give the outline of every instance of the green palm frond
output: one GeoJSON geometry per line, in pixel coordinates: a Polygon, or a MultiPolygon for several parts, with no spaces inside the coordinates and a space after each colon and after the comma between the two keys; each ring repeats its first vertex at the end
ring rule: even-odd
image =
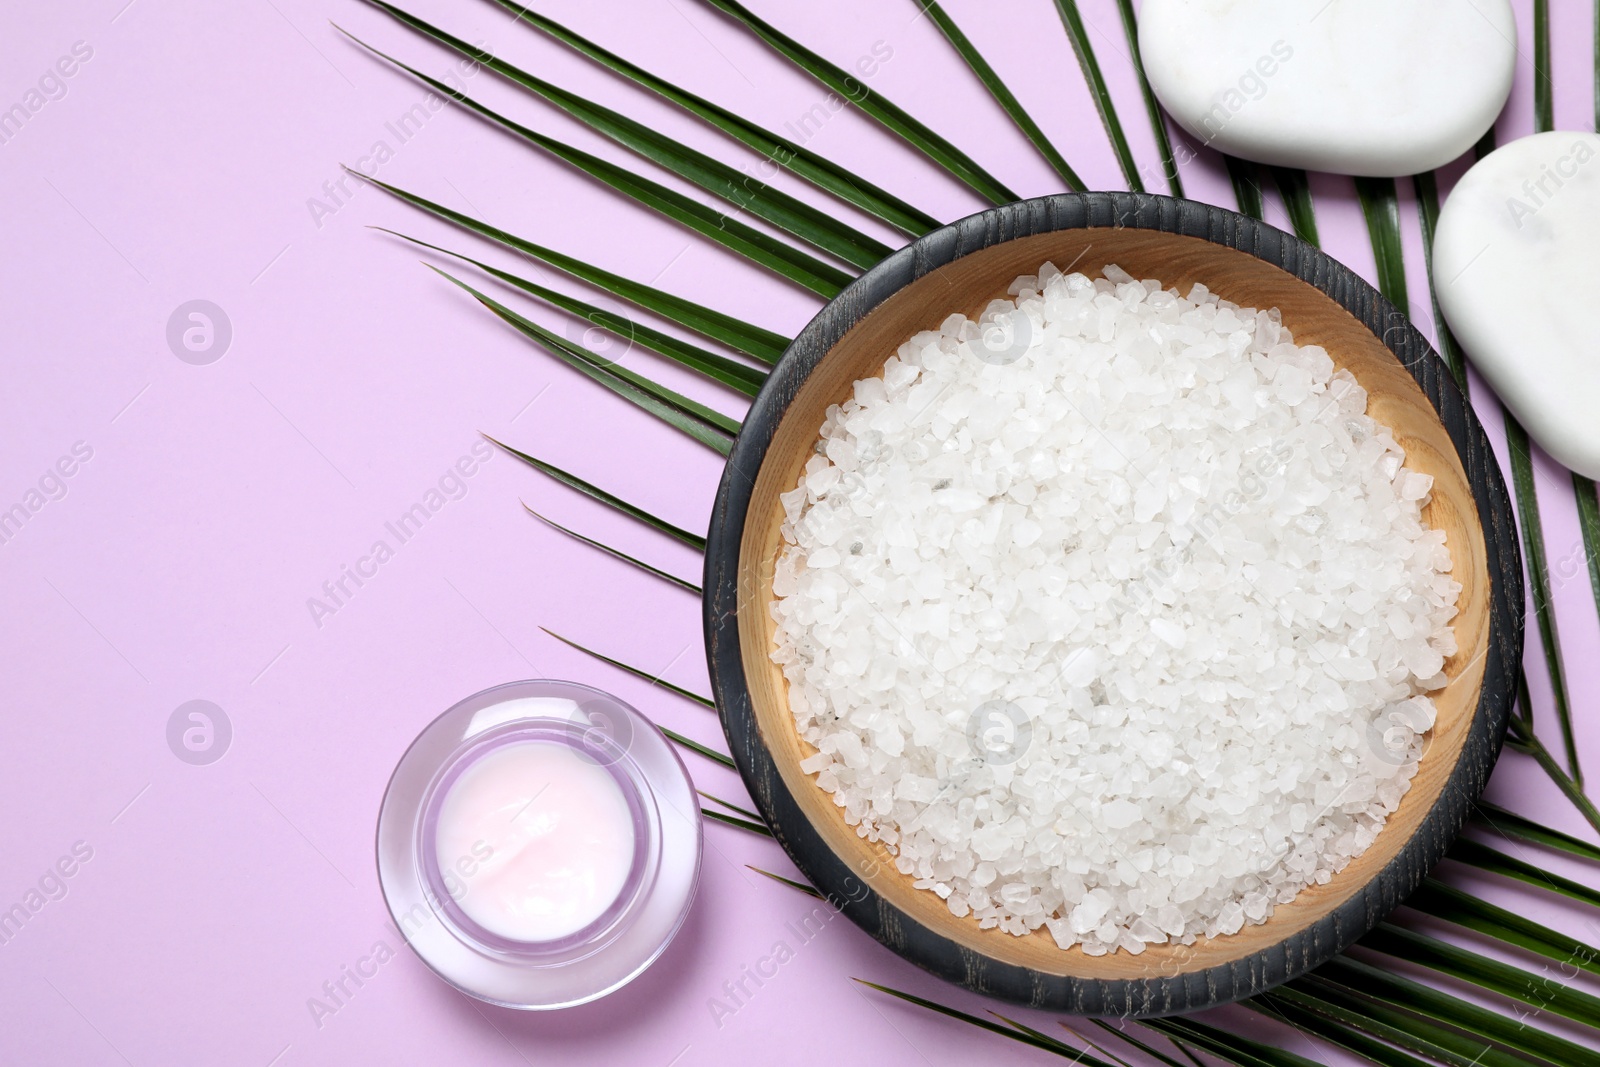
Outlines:
{"type": "Polygon", "coordinates": [[[605,270],[527,240],[382,181],[350,171],[355,177],[431,214],[516,251],[710,339],[769,364],[775,364],[789,343],[789,339],[706,307],[605,270]]]}
{"type": "Polygon", "coordinates": [[[735,19],[770,47],[827,88],[918,150],[995,205],[1017,200],[1018,196],[958,148],[865,83],[778,30],[736,0],[699,0],[702,4],[712,7],[735,19]]]}
{"type": "Polygon", "coordinates": [[[1414,176],[1413,182],[1418,204],[1419,221],[1421,226],[1424,258],[1440,352],[1464,396],[1469,393],[1465,359],[1457,340],[1444,319],[1438,300],[1434,274],[1432,249],[1440,208],[1436,176],[1431,171],[1414,176]]]}
{"type": "Polygon", "coordinates": [[[1138,192],[1146,191],[1086,29],[1076,0],[1054,0],[1067,35],[1087,82],[1099,116],[1107,133],[1129,189],[1138,192]]]}
{"type": "Polygon", "coordinates": [[[544,627],[539,628],[549,636],[579,652],[645,680],[651,684],[697,704],[715,710],[715,703],[710,699],[666,681],[657,675],[600,653],[544,627]]]}
{"type": "Polygon", "coordinates": [[[1553,610],[1545,545],[1529,438],[1519,420],[1507,410],[1503,410],[1507,445],[1517,508],[1522,531],[1523,548],[1538,631],[1549,675],[1558,723],[1564,743],[1568,774],[1581,791],[1583,783],[1572,722],[1558,632],[1553,610]]]}
{"type": "Polygon", "coordinates": [[[823,895],[812,886],[757,867],[747,865],[747,868],[772,880],[806,894],[817,899],[822,899],[823,895]]]}
{"type": "MultiPolygon", "coordinates": [[[[1554,129],[1553,98],[1554,94],[1548,0],[1533,0],[1534,46],[1534,114],[1536,132],[1547,132],[1554,129]]],[[[1600,52],[1600,34],[1597,34],[1597,52],[1600,52]]]]}
{"type": "Polygon", "coordinates": [[[705,818],[770,838],[774,836],[771,830],[763,824],[716,811],[702,809],[701,815],[705,818]]]}
{"type": "Polygon", "coordinates": [[[1154,133],[1172,195],[1178,197],[1185,195],[1165,118],[1148,80],[1139,47],[1136,14],[1131,0],[1117,0],[1118,9],[1129,48],[1132,64],[1138,79],[1147,113],[1154,133]]]}
{"type": "Polygon", "coordinates": [[[497,112],[473,98],[352,37],[357,44],[468,109],[512,133],[524,141],[667,218],[826,299],[833,297],[851,280],[852,275],[748,224],[742,223],[723,212],[621,166],[529,128],[497,112]]]}
{"type": "Polygon", "coordinates": [[[657,568],[602,542],[588,537],[560,524],[536,511],[524,503],[525,510],[536,519],[566,536],[630,564],[641,570],[698,596],[702,593],[701,587],[693,583],[657,568]]]}
{"type": "Polygon", "coordinates": [[[704,553],[706,545],[705,538],[674,525],[554,465],[528,454],[485,434],[485,439],[508,454],[561,483],[649,527],[667,535],[704,553]]]}
{"type": "Polygon", "coordinates": [[[1486,872],[1514,880],[1600,908],[1600,890],[1596,890],[1519,858],[1513,857],[1470,838],[1463,838],[1451,847],[1448,858],[1486,872]]]}
{"type": "Polygon", "coordinates": [[[1243,1067],[1321,1067],[1316,1062],[1298,1054],[1233,1034],[1188,1018],[1170,1017],[1140,1021],[1140,1025],[1160,1033],[1182,1046],[1189,1045],[1243,1067]]]}
{"type": "Polygon", "coordinates": [[[942,224],[935,218],[790,139],[771,132],[710,101],[670,83],[558,23],[513,0],[493,0],[517,15],[518,20],[601,66],[653,92],[811,184],[864,211],[909,236],[919,236],[942,224]]]}
{"type": "Polygon", "coordinates": [[[1259,172],[1257,164],[1229,155],[1223,157],[1233,188],[1239,212],[1259,220],[1265,220],[1264,198],[1259,179],[1259,172]]]}
{"type": "Polygon", "coordinates": [[[1480,800],[1477,805],[1477,819],[1491,830],[1509,839],[1537,845],[1566,853],[1581,859],[1600,863],[1600,847],[1559,831],[1541,825],[1489,802],[1480,800]]]}
{"type": "Polygon", "coordinates": [[[730,769],[736,769],[736,765],[730,757],[688,737],[658,724],[658,728],[672,742],[709,760],[730,769]]]}
{"type": "Polygon", "coordinates": [[[703,798],[719,805],[738,815],[742,816],[752,821],[761,822],[762,818],[758,813],[696,788],[696,793],[703,798]]]}
{"type": "Polygon", "coordinates": [[[1407,906],[1431,916],[1560,963],[1569,963],[1576,969],[1600,975],[1600,951],[1531,920],[1430,877],[1407,901],[1407,906]]]}
{"type": "Polygon", "coordinates": [[[1268,168],[1283,200],[1295,234],[1312,245],[1320,246],[1320,239],[1315,217],[1314,205],[1306,172],[1302,169],[1273,166],[1268,168]]]}
{"type": "Polygon", "coordinates": [[[1409,1053],[1415,1052],[1452,1067],[1527,1067],[1525,1061],[1446,1028],[1325,985],[1310,982],[1303,985],[1292,984],[1246,1002],[1246,1006],[1385,1067],[1422,1067],[1426,1062],[1409,1053]],[[1315,997],[1305,991],[1308,986],[1318,989],[1315,997]]]}
{"type": "Polygon", "coordinates": [[[1380,291],[1401,313],[1407,313],[1409,308],[1398,207],[1398,196],[1394,180],[1390,178],[1356,177],[1355,184],[1374,255],[1380,291]]]}
{"type": "Polygon", "coordinates": [[[725,456],[731,451],[732,441],[738,430],[738,422],[620,365],[610,363],[529,320],[444,271],[430,265],[432,269],[465,290],[496,315],[566,364],[692,438],[725,456]]]}
{"type": "Polygon", "coordinates": [[[527,72],[382,0],[365,0],[398,21],[492,71],[555,106],[579,122],[716,197],[859,269],[869,268],[893,250],[834,217],[731,166],[671,138],[650,127],[527,72]]]}
{"type": "Polygon", "coordinates": [[[1067,188],[1074,191],[1082,191],[1088,188],[961,29],[935,0],[913,0],[926,14],[1015,124],[1065,182],[1067,188]]]}
{"type": "Polygon", "coordinates": [[[1391,922],[1384,922],[1359,942],[1361,946],[1429,969],[1449,977],[1590,1027],[1600,1018],[1600,998],[1548,978],[1538,983],[1532,980],[1528,969],[1496,960],[1441,940],[1400,927],[1391,922]]]}
{"type": "Polygon", "coordinates": [[[1573,471],[1572,478],[1585,562],[1597,607],[1600,611],[1600,502],[1597,498],[1597,489],[1595,481],[1573,471]]]}
{"type": "Polygon", "coordinates": [[[1559,1036],[1435,988],[1345,955],[1336,958],[1291,985],[1321,999],[1332,993],[1384,1007],[1398,1008],[1429,1022],[1454,1028],[1476,1039],[1499,1045],[1538,1059],[1571,1067],[1600,1067],[1600,1054],[1559,1036]]]}
{"type": "Polygon", "coordinates": [[[884,985],[858,978],[852,981],[927,1010],[951,1018],[1059,1056],[1073,1059],[1089,1067],[1110,1067],[1112,1066],[1065,1043],[1031,1031],[1003,1025],[968,1014],[930,1000],[884,985]]]}
{"type": "Polygon", "coordinates": [[[471,257],[383,227],[371,227],[419,246],[460,260],[559,309],[578,316],[594,326],[631,345],[637,344],[750,397],[756,394],[768,374],[764,371],[699,347],[639,322],[540,285],[471,257]]]}

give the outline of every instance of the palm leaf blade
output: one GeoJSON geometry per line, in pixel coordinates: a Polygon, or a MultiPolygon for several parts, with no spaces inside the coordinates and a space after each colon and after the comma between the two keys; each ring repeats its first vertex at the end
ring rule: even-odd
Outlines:
{"type": "Polygon", "coordinates": [[[1485,1067],[1526,1067],[1525,1061],[1441,1027],[1314,982],[1288,986],[1245,1002],[1248,1007],[1329,1041],[1384,1067],[1420,1067],[1426,1062],[1408,1053],[1415,1052],[1454,1067],[1472,1067],[1480,1062],[1485,1067]]]}
{"type": "Polygon", "coordinates": [[[815,79],[910,144],[993,203],[1002,204],[1019,199],[1015,194],[954,145],[861,81],[764,21],[736,0],[699,0],[738,21],[765,43],[815,79]]]}
{"type": "Polygon", "coordinates": [[[1258,170],[1255,164],[1230,155],[1224,155],[1224,160],[1234,191],[1240,212],[1258,220],[1264,220],[1265,208],[1263,193],[1260,187],[1258,170]]]}
{"type": "Polygon", "coordinates": [[[751,397],[755,395],[766,378],[766,372],[704,349],[618,314],[547,288],[469,256],[381,227],[372,227],[414,244],[460,260],[559,309],[578,316],[621,339],[641,346],[751,397]]]}
{"type": "Polygon", "coordinates": [[[1131,0],[1117,0],[1119,13],[1130,50],[1131,59],[1139,82],[1143,99],[1155,136],[1172,195],[1178,197],[1184,196],[1183,186],[1163,113],[1148,80],[1139,47],[1136,14],[1131,0]]]}
{"type": "Polygon", "coordinates": [[[773,133],[708,100],[680,88],[514,0],[494,0],[526,24],[607,69],[655,93],[807,181],[873,215],[909,236],[918,236],[942,225],[938,220],[793,141],[773,133]]]}
{"type": "Polygon", "coordinates": [[[1485,801],[1478,801],[1478,816],[1489,828],[1509,838],[1562,851],[1582,859],[1600,862],[1600,848],[1577,838],[1545,827],[1521,816],[1485,801]]]}
{"type": "Polygon", "coordinates": [[[1436,176],[1432,171],[1413,176],[1413,180],[1422,232],[1425,267],[1429,283],[1433,314],[1441,353],[1463,395],[1467,395],[1469,389],[1464,356],[1457,341],[1444,318],[1439,304],[1433,270],[1433,244],[1440,208],[1436,176]]]}
{"type": "Polygon", "coordinates": [[[1315,981],[1321,989],[1343,989],[1469,1033],[1483,1039],[1555,1063],[1597,1067],[1600,1055],[1541,1029],[1530,1027],[1501,1013],[1344,955],[1335,958],[1301,981],[1315,981]]]}
{"type": "Polygon", "coordinates": [[[1072,47],[1089,87],[1098,113],[1130,190],[1141,193],[1145,190],[1092,45],[1088,37],[1076,0],[1055,0],[1057,9],[1072,47]]]}
{"type": "Polygon", "coordinates": [[[566,364],[699,442],[724,455],[728,454],[739,424],[735,421],[618,365],[607,365],[515,312],[445,272],[430,267],[471,294],[493,313],[566,364]]]}
{"type": "Polygon", "coordinates": [[[1295,234],[1312,245],[1320,246],[1320,239],[1315,216],[1314,205],[1306,172],[1300,169],[1274,166],[1268,168],[1281,195],[1295,234]]]}
{"type": "Polygon", "coordinates": [[[999,76],[954,21],[935,0],[914,0],[923,10],[1015,124],[1062,178],[1071,191],[1084,191],[1087,187],[999,76]]]}
{"type": "Polygon", "coordinates": [[[1388,301],[1402,312],[1408,312],[1409,305],[1401,239],[1396,186],[1392,178],[1357,177],[1355,181],[1358,196],[1368,229],[1374,255],[1380,290],[1388,301]]]}
{"type": "Polygon", "coordinates": [[[711,207],[619,165],[531,129],[499,113],[467,95],[351,37],[358,44],[447,97],[543,151],[669,219],[828,299],[837,294],[851,279],[851,275],[764,232],[733,219],[711,207]]]}
{"type": "Polygon", "coordinates": [[[358,178],[379,188],[401,200],[449,222],[515,250],[707,337],[767,363],[775,363],[790,342],[787,338],[695,303],[591,265],[583,261],[529,241],[377,179],[357,174],[358,178]]]}
{"type": "Polygon", "coordinates": [[[704,553],[706,545],[705,537],[691,533],[663,520],[556,466],[519,450],[485,434],[485,439],[509,454],[555,480],[650,527],[704,553]]]}
{"type": "Polygon", "coordinates": [[[1587,1025],[1600,1018],[1600,999],[1582,991],[1561,985],[1547,978],[1539,989],[1530,980],[1530,971],[1495,960],[1445,942],[1384,922],[1359,942],[1364,947],[1411,962],[1509,998],[1587,1025]]]}
{"type": "Polygon", "coordinates": [[[1600,951],[1508,910],[1494,905],[1432,878],[1428,878],[1406,903],[1435,918],[1444,920],[1564,964],[1571,963],[1576,968],[1600,975],[1600,951]]]}
{"type": "Polygon", "coordinates": [[[753,214],[792,235],[861,269],[868,268],[889,254],[890,248],[818,209],[620,113],[535,76],[382,0],[365,0],[403,24],[483,66],[559,108],[596,131],[719,198],[753,214]]]}
{"type": "Polygon", "coordinates": [[[701,587],[693,583],[650,565],[611,546],[570,529],[541,514],[524,504],[525,511],[546,525],[571,538],[630,564],[643,571],[688,591],[698,596],[702,593],[701,587]]]}
{"type": "Polygon", "coordinates": [[[715,710],[716,704],[710,699],[678,686],[644,670],[600,653],[544,627],[540,627],[546,634],[573,649],[600,661],[617,668],[690,701],[715,710]]]}
{"type": "Polygon", "coordinates": [[[1530,443],[1526,430],[1510,410],[1504,410],[1504,422],[1516,504],[1520,522],[1525,561],[1538,631],[1550,681],[1555,709],[1564,744],[1568,769],[1575,785],[1582,789],[1582,780],[1555,617],[1553,612],[1547,560],[1530,443]]]}

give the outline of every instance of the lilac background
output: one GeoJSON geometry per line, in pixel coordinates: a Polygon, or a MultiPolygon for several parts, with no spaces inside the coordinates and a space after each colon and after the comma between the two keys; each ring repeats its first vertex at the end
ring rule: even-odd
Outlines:
{"type": "MultiPolygon", "coordinates": [[[[818,307],[808,295],[712,248],[454,108],[437,113],[404,145],[386,127],[425,93],[341,39],[329,19],[440,77],[452,61],[355,0],[97,0],[9,8],[0,18],[0,108],[19,100],[79,40],[94,54],[0,151],[0,352],[0,510],[18,502],[80,440],[94,454],[0,551],[5,774],[0,775],[0,910],[20,899],[78,841],[94,855],[0,952],[0,1062],[93,1064],[536,1063],[966,1062],[978,1056],[1045,1062],[1048,1057],[864,991],[848,977],[871,978],[980,1011],[990,1006],[929,979],[841,921],[806,943],[792,929],[812,902],[744,868],[791,869],[775,844],[710,824],[700,897],[681,936],[651,972],[607,1001],[550,1016],[486,1008],[448,990],[402,947],[387,923],[371,857],[374,816],[392,765],[421,726],[463,695],[515,677],[564,676],[611,689],[661,722],[720,747],[713,715],[573,653],[539,631],[545,625],[704,692],[697,601],[539,526],[518,500],[689,577],[695,557],[498,455],[320,627],[306,605],[422,497],[485,431],[546,457],[690,528],[704,528],[719,466],[715,456],[551,361],[418,264],[416,251],[365,227],[384,224],[482,255],[470,242],[367,187],[318,222],[307,203],[382,139],[395,151],[378,175],[513,231],[788,333],[818,307]],[[217,302],[233,322],[232,349],[208,367],[181,363],[164,340],[169,314],[195,297],[217,302]],[[175,707],[198,697],[225,708],[235,736],[219,763],[191,767],[169,752],[164,730],[175,707]],[[796,956],[720,1025],[708,1003],[782,939],[796,956]],[[307,1002],[382,942],[400,950],[335,1013],[316,1020],[307,1002]]],[[[963,146],[1024,196],[1060,186],[911,2],[823,0],[798,8],[760,0],[758,10],[846,66],[881,41],[894,52],[871,83],[963,146]]],[[[544,1],[541,11],[776,130],[823,99],[816,85],[692,0],[544,1]]],[[[1051,4],[950,2],[948,7],[1091,186],[1123,184],[1051,4]]],[[[748,154],[472,0],[412,0],[412,9],[516,62],[743,166],[748,154]]],[[[1582,717],[1600,689],[1596,619],[1565,472],[1542,459],[1539,486],[1575,707],[1582,717]]],[[[830,119],[810,144],[945,219],[977,211],[979,202],[857,113],[830,119]]],[[[1558,128],[1593,128],[1590,4],[1553,0],[1558,128]]],[[[1164,190],[1112,2],[1082,4],[1149,187],[1164,190]]],[[[1374,264],[1348,179],[1313,178],[1325,247],[1370,279],[1374,264]]],[[[1538,771],[1509,755],[1490,789],[1496,800],[1576,833],[1585,827],[1538,771]]],[[[533,125],[614,159],[630,158],[483,72],[469,91],[533,125]]],[[[1414,316],[1432,334],[1414,206],[1402,184],[1414,316]]],[[[1531,45],[1525,45],[1501,140],[1531,130],[1531,45]]],[[[1232,193],[1213,156],[1184,170],[1190,196],[1232,206],[1232,193]]],[[[1554,747],[1547,676],[1530,628],[1528,670],[1544,732],[1554,747]]],[[[735,775],[687,756],[703,789],[743,800],[735,775]]],[[[1578,915],[1539,916],[1594,943],[1600,933],[1578,915]]],[[[620,355],[674,383],[688,380],[645,354],[620,355]]],[[[1584,755],[1600,767],[1600,732],[1582,723],[1584,755]]],[[[1476,400],[1499,444],[1499,418],[1480,383],[1476,400]]],[[[731,398],[695,384],[687,388],[735,411],[731,398]]],[[[582,335],[542,309],[533,317],[582,335]]]]}

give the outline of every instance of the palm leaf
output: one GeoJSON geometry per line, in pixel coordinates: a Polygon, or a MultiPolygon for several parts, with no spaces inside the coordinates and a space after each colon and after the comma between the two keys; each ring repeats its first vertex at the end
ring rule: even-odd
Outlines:
{"type": "Polygon", "coordinates": [[[1417,201],[1422,234],[1424,257],[1440,351],[1464,397],[1469,391],[1465,359],[1458,342],[1444,319],[1438,300],[1434,274],[1432,249],[1440,207],[1435,173],[1428,171],[1414,176],[1413,180],[1417,201]]]}
{"type": "Polygon", "coordinates": [[[1359,942],[1363,947],[1417,964],[1543,1011],[1547,1010],[1587,1026],[1600,1017],[1600,998],[1544,979],[1544,988],[1537,988],[1527,969],[1498,961],[1431,937],[1384,922],[1359,942]]]}
{"type": "Polygon", "coordinates": [[[856,982],[922,1008],[1054,1054],[1076,1060],[1090,1067],[1112,1067],[1102,1061],[1066,1044],[1033,1031],[1024,1031],[994,1023],[900,990],[855,977],[856,982]]]}
{"type": "Polygon", "coordinates": [[[1161,1033],[1180,1045],[1188,1044],[1243,1067],[1320,1067],[1316,1062],[1298,1054],[1226,1032],[1188,1018],[1170,1017],[1141,1020],[1141,1025],[1161,1033]]]}
{"type": "Polygon", "coordinates": [[[716,811],[702,809],[701,815],[705,818],[738,828],[770,838],[774,836],[771,830],[763,824],[716,811]]]}
{"type": "Polygon", "coordinates": [[[554,465],[521,451],[485,434],[486,440],[528,465],[571,488],[691,547],[704,552],[706,545],[705,538],[682,529],[635,506],[554,465]]]}
{"type": "MultiPolygon", "coordinates": [[[[1061,1027],[1080,1041],[1119,1067],[1135,1067],[1131,1062],[1100,1043],[1095,1041],[1081,1031],[1062,1021],[1061,1027]]],[[[1020,1027],[1020,1023],[1007,1019],[1011,1025],[1020,1027]]],[[[1090,1020],[1097,1023],[1099,1020],[1090,1020]]]]}
{"type": "Polygon", "coordinates": [[[789,339],[714,310],[613,273],[519,237],[387,183],[350,171],[352,175],[422,210],[521,253],[708,338],[767,363],[775,364],[789,344],[789,339]]]}
{"type": "Polygon", "coordinates": [[[1172,195],[1178,197],[1185,196],[1165,119],[1148,80],[1139,47],[1136,14],[1131,0],[1117,0],[1119,12],[1129,47],[1133,66],[1138,78],[1144,102],[1155,136],[1172,195]]]}
{"type": "Polygon", "coordinates": [[[1558,850],[1588,861],[1600,862],[1600,848],[1577,838],[1540,825],[1526,818],[1482,800],[1477,803],[1477,816],[1491,829],[1509,838],[1558,850]]]}
{"type": "Polygon", "coordinates": [[[535,511],[524,503],[525,510],[536,519],[548,526],[569,537],[626,562],[643,571],[697,595],[702,593],[701,587],[650,565],[615,548],[576,532],[535,511]]]}
{"type": "Polygon", "coordinates": [[[414,244],[458,259],[559,309],[581,317],[593,325],[629,343],[635,343],[750,397],[756,394],[767,376],[767,372],[699,347],[626,317],[547,288],[476,259],[382,227],[371,227],[414,244]]]}
{"type": "Polygon", "coordinates": [[[1099,116],[1111,142],[1113,149],[1130,190],[1141,193],[1145,190],[1111,97],[1084,25],[1076,0],[1055,0],[1067,36],[1087,82],[1099,116]]]}
{"type": "Polygon", "coordinates": [[[583,349],[569,344],[552,332],[534,323],[446,272],[430,266],[434,270],[468,292],[499,317],[568,365],[699,442],[726,456],[731,450],[732,441],[738,430],[738,422],[619,365],[609,364],[583,349]]]}
{"type": "Polygon", "coordinates": [[[548,635],[566,645],[584,654],[645,680],[651,684],[690,701],[715,710],[716,706],[712,700],[666,681],[657,675],[651,673],[595,651],[544,627],[539,627],[548,635]]]}
{"type": "MultiPolygon", "coordinates": [[[[1119,1021],[1119,1027],[1113,1027],[1101,1019],[1090,1019],[1089,1021],[1102,1030],[1117,1037],[1167,1067],[1184,1067],[1178,1060],[1127,1032],[1126,1023],[1119,1021]]],[[[1194,1063],[1192,1054],[1184,1047],[1183,1052],[1194,1063]]],[[[1063,1028],[1075,1033],[1069,1025],[1062,1023],[1063,1028]]]]}
{"type": "Polygon", "coordinates": [[[1316,222],[1313,201],[1306,172],[1302,169],[1273,166],[1268,168],[1281,195],[1295,234],[1303,240],[1313,245],[1320,246],[1320,239],[1316,222]]]}
{"type": "Polygon", "coordinates": [[[659,730],[671,741],[710,760],[730,769],[736,769],[736,765],[730,757],[691,739],[666,727],[657,725],[659,730]]]}
{"type": "Polygon", "coordinates": [[[829,300],[853,278],[850,274],[706,204],[609,161],[531,129],[499,113],[471,97],[350,36],[354,42],[413,77],[543,151],[660,214],[829,300]]]}
{"type": "Polygon", "coordinates": [[[724,799],[717,797],[702,790],[696,789],[697,794],[703,798],[719,805],[738,815],[743,816],[754,821],[760,822],[762,818],[758,813],[746,808],[732,803],[724,799]]]}
{"type": "Polygon", "coordinates": [[[991,202],[1000,205],[1019,199],[1015,194],[955,146],[863,82],[781,32],[735,0],[699,0],[737,20],[770,47],[822,84],[916,148],[991,202]]]}
{"type": "Polygon", "coordinates": [[[517,14],[518,20],[607,69],[655,93],[807,181],[874,216],[908,236],[918,236],[942,225],[938,220],[793,141],[773,133],[705,99],[680,88],[513,0],[494,0],[503,7],[517,14]]]}
{"type": "Polygon", "coordinates": [[[1421,1067],[1425,1063],[1401,1048],[1456,1067],[1526,1067],[1525,1061],[1443,1027],[1317,982],[1290,985],[1245,1002],[1248,1007],[1300,1029],[1385,1067],[1421,1067]]]}
{"type": "Polygon", "coordinates": [[[1575,785],[1581,790],[1583,784],[1572,723],[1559,639],[1553,610],[1544,541],[1529,439],[1519,420],[1507,410],[1504,415],[1507,444],[1532,600],[1542,647],[1551,684],[1556,713],[1564,744],[1568,771],[1575,785]]]}
{"type": "Polygon", "coordinates": [[[1223,155],[1224,160],[1234,191],[1240,212],[1258,220],[1264,220],[1265,212],[1264,198],[1259,182],[1259,173],[1255,164],[1230,155],[1223,155]]]}
{"type": "Polygon", "coordinates": [[[810,885],[791,879],[757,867],[747,865],[747,868],[766,877],[817,899],[823,899],[823,894],[810,885]]]}
{"type": "Polygon", "coordinates": [[[365,0],[407,26],[430,37],[554,105],[588,127],[711,194],[772,224],[781,230],[860,269],[871,267],[893,250],[834,217],[731,166],[686,145],[620,113],[541,79],[392,5],[385,0],[365,0]]]}
{"type": "Polygon", "coordinates": [[[1432,917],[1455,924],[1505,943],[1562,963],[1571,963],[1577,969],[1600,975],[1600,951],[1522,916],[1478,898],[1430,876],[1406,903],[1432,917]]]}
{"type": "Polygon", "coordinates": [[[1357,177],[1355,183],[1374,254],[1380,291],[1402,314],[1408,312],[1409,305],[1401,239],[1396,186],[1392,178],[1357,177]]]}
{"type": "Polygon", "coordinates": [[[927,15],[1020,130],[1063,179],[1068,190],[1085,191],[1086,186],[1001,79],[959,27],[935,0],[913,0],[927,15]]]}
{"type": "Polygon", "coordinates": [[[1598,610],[1600,610],[1600,503],[1597,499],[1597,487],[1594,481],[1573,471],[1572,477],[1576,501],[1577,513],[1582,538],[1583,548],[1592,589],[1598,610]]]}
{"type": "MultiPolygon", "coordinates": [[[[1560,764],[1534,732],[1531,721],[1526,712],[1512,715],[1508,724],[1506,747],[1531,755],[1568,800],[1596,830],[1600,832],[1600,810],[1560,764]]],[[[1519,686],[1518,701],[1523,709],[1531,707],[1531,699],[1528,695],[1525,671],[1519,669],[1519,686]]]]}
{"type": "Polygon", "coordinates": [[[1548,0],[1534,0],[1533,9],[1534,37],[1534,80],[1535,132],[1548,132],[1554,129],[1553,106],[1553,79],[1548,0]]]}
{"type": "Polygon", "coordinates": [[[1505,878],[1511,879],[1600,908],[1600,891],[1554,873],[1521,859],[1515,858],[1472,839],[1460,839],[1452,847],[1447,858],[1505,878]]]}
{"type": "Polygon", "coordinates": [[[1430,1021],[1464,1031],[1470,1035],[1552,1063],[1595,1067],[1600,1056],[1576,1043],[1510,1019],[1506,1015],[1347,956],[1341,956],[1294,983],[1298,989],[1314,985],[1318,996],[1335,989],[1384,1005],[1399,1008],[1430,1021]]]}

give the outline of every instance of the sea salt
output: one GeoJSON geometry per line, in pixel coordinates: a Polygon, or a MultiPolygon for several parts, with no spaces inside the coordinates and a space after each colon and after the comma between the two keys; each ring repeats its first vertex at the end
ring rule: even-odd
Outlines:
{"type": "Polygon", "coordinates": [[[802,763],[862,836],[887,846],[899,869],[961,916],[1019,935],[1043,928],[1059,944],[1095,955],[1235,933],[1339,871],[1370,844],[1409,787],[1436,713],[1428,693],[1443,686],[1458,592],[1444,535],[1422,522],[1433,480],[1408,468],[1390,430],[1366,416],[1366,392],[1318,346],[1297,345],[1276,310],[1241,309],[1197,285],[1186,295],[1107,266],[1099,280],[1045,266],[971,320],[958,314],[911,338],[827,417],[796,488],[783,496],[785,545],[774,572],[776,650],[799,732],[817,751],[802,763]]]}

